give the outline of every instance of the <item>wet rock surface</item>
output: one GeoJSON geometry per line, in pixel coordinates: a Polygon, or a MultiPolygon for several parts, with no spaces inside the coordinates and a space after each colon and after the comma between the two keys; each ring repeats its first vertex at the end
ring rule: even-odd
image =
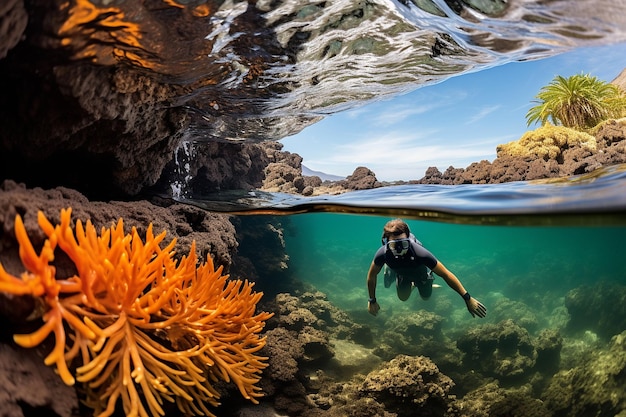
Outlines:
{"type": "Polygon", "coordinates": [[[608,350],[596,352],[590,356],[588,361],[582,362],[572,369],[558,372],[554,377],[542,397],[547,407],[553,411],[555,415],[592,415],[596,416],[609,415],[622,415],[626,407],[626,399],[623,393],[623,387],[626,382],[626,331],[612,337],[608,350]]]}

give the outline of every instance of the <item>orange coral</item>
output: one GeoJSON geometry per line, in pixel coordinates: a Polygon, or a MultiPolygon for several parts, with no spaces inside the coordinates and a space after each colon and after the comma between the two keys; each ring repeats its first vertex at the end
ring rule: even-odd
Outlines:
{"type": "Polygon", "coordinates": [[[173,257],[175,240],[162,249],[160,245],[166,232],[154,237],[150,223],[143,243],[134,227],[130,235],[125,234],[122,220],[109,229],[103,228],[99,236],[89,220],[85,226],[78,219],[74,232],[70,226],[71,209],[61,211],[61,224],[54,227],[40,211],[37,221],[48,238],[38,256],[28,237],[21,218],[16,216],[15,230],[20,249],[20,257],[27,271],[19,278],[7,273],[0,264],[0,291],[17,295],[30,295],[43,298],[47,308],[43,316],[44,325],[32,334],[14,336],[15,342],[24,347],[33,347],[41,343],[50,333],[54,333],[55,347],[45,359],[47,365],[54,364],[65,384],[85,383],[89,393],[86,403],[100,416],[112,415],[117,401],[121,398],[125,414],[131,416],[164,415],[163,401],[175,402],[183,413],[213,415],[205,405],[217,406],[220,395],[211,384],[219,379],[234,383],[245,398],[255,403],[262,394],[257,386],[265,358],[256,354],[265,344],[265,339],[259,335],[271,313],[254,314],[262,293],[255,293],[249,281],[229,280],[220,267],[215,270],[211,259],[198,267],[194,243],[189,255],[177,262],[173,257]],[[76,266],[77,274],[66,279],[55,279],[56,268],[51,264],[57,247],[64,251],[76,266]],[[82,361],[74,377],[67,366],[74,359],[82,361]]]}

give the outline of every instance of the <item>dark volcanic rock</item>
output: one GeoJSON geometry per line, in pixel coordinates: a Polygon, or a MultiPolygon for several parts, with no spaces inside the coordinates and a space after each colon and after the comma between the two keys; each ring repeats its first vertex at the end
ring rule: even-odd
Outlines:
{"type": "Polygon", "coordinates": [[[28,18],[27,13],[25,9],[23,0],[5,0],[0,7],[0,59],[4,58],[7,54],[9,50],[13,48],[21,39],[27,24],[28,18]]]}
{"type": "Polygon", "coordinates": [[[362,190],[376,188],[382,186],[382,185],[377,179],[374,172],[367,168],[362,166],[355,169],[352,175],[348,176],[345,180],[338,181],[339,185],[348,190],[362,190]]]}
{"type": "Polygon", "coordinates": [[[499,154],[493,162],[485,160],[473,163],[464,169],[449,167],[443,174],[435,167],[428,168],[423,178],[412,183],[453,185],[460,184],[491,184],[572,176],[591,172],[603,166],[626,163],[626,120],[610,120],[598,127],[595,136],[597,146],[595,152],[583,146],[571,146],[563,149],[558,158],[537,158],[499,154]]]}

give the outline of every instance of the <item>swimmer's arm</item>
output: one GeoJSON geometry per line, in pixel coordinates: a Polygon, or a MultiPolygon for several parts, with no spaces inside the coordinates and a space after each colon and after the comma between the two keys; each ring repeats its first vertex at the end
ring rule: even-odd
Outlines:
{"type": "Polygon", "coordinates": [[[438,260],[437,263],[432,270],[434,272],[445,280],[449,287],[453,289],[464,298],[468,310],[473,317],[477,316],[481,318],[485,317],[487,313],[486,307],[478,300],[470,296],[458,278],[442,264],[438,260]]]}
{"type": "Polygon", "coordinates": [[[373,262],[372,262],[369,269],[367,277],[367,286],[370,300],[371,299],[376,297],[377,274],[382,270],[382,266],[377,265],[373,262]]]}
{"type": "Polygon", "coordinates": [[[432,271],[442,278],[443,278],[447,285],[454,290],[462,297],[467,291],[462,284],[455,274],[448,270],[441,262],[437,261],[437,263],[433,269],[432,267],[432,271]]]}

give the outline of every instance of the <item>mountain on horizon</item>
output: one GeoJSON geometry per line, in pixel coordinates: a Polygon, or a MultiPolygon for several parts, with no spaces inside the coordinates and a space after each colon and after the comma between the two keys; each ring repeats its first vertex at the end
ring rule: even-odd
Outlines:
{"type": "Polygon", "coordinates": [[[338,176],[338,175],[329,174],[319,171],[314,171],[303,165],[302,166],[302,175],[307,176],[318,176],[323,181],[336,181],[343,180],[347,177],[338,176]]]}

